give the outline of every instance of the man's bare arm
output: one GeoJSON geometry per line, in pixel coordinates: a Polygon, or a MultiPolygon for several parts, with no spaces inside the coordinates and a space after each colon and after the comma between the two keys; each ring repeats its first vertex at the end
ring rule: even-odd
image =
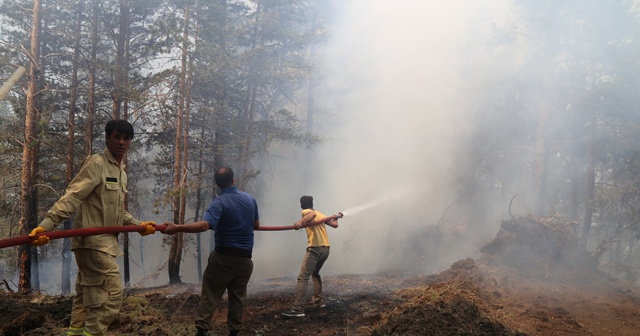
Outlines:
{"type": "Polygon", "coordinates": [[[171,235],[178,232],[191,233],[197,233],[206,231],[211,228],[207,221],[199,221],[195,222],[186,224],[181,224],[165,223],[167,226],[165,230],[162,233],[171,235]]]}
{"type": "Polygon", "coordinates": [[[315,212],[311,211],[308,213],[294,224],[294,226],[296,230],[301,228],[304,225],[310,223],[314,220],[316,215],[315,212]]]}
{"type": "Polygon", "coordinates": [[[339,225],[337,220],[336,219],[332,219],[328,221],[324,224],[326,224],[334,228],[338,228],[339,225]]]}

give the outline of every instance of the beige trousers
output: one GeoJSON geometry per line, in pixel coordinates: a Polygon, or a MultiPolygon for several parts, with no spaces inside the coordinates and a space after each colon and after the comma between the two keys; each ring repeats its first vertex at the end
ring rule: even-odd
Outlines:
{"type": "Polygon", "coordinates": [[[305,301],[307,292],[308,281],[311,276],[313,283],[313,299],[322,301],[322,280],[319,273],[323,265],[328,258],[330,253],[330,247],[326,246],[313,246],[311,247],[307,247],[307,251],[303,260],[299,274],[297,278],[297,282],[296,295],[292,310],[296,312],[304,312],[305,301]]]}
{"type": "Polygon", "coordinates": [[[119,312],[123,301],[123,286],[115,256],[95,250],[87,249],[78,249],[74,251],[78,272],[75,285],[76,294],[73,303],[71,314],[70,331],[83,330],[83,335],[100,336],[105,335],[108,328],[119,312]]]}

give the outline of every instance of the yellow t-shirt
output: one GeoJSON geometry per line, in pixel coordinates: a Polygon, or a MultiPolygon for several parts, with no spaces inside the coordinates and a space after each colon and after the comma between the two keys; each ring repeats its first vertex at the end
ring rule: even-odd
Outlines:
{"type": "MultiPolygon", "coordinates": [[[[308,247],[317,246],[325,246],[329,247],[330,245],[328,237],[326,230],[326,225],[324,223],[305,228],[306,230],[308,241],[308,247]]],[[[312,221],[316,221],[326,217],[328,217],[318,211],[311,209],[303,209],[302,212],[302,218],[310,212],[315,212],[315,217],[312,221]]]]}

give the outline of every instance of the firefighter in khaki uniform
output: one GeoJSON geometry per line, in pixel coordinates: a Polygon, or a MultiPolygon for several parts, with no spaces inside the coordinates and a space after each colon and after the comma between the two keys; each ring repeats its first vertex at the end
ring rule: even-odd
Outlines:
{"type": "MultiPolygon", "coordinates": [[[[30,237],[39,233],[52,231],[60,222],[68,219],[78,210],[73,224],[74,228],[89,228],[107,226],[134,225],[146,225],[145,231],[141,235],[153,234],[155,230],[153,222],[141,222],[133,217],[124,207],[127,190],[127,178],[122,161],[128,150],[134,134],[132,125],[125,120],[110,120],[105,127],[107,147],[102,153],[91,155],[85,159],[78,173],[67,187],[64,195],[54,204],[38,227],[32,230],[30,237]]],[[[116,257],[122,255],[118,242],[117,234],[103,234],[94,236],[73,237],[72,246],[78,268],[78,272],[75,286],[76,294],[73,302],[70,325],[66,335],[105,335],[108,328],[120,310],[123,298],[123,286],[116,257]]],[[[45,235],[34,239],[31,244],[35,246],[46,244],[50,239],[45,235]]]]}

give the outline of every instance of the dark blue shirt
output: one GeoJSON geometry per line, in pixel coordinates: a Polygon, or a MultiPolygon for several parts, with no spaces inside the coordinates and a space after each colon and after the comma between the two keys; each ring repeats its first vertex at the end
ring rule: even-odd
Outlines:
{"type": "Polygon", "coordinates": [[[245,192],[239,191],[234,185],[223,190],[221,194],[213,200],[204,214],[203,219],[208,222],[210,226],[215,232],[214,236],[216,251],[223,251],[234,250],[243,251],[251,253],[254,245],[254,222],[259,219],[257,203],[254,197],[245,192]]]}

